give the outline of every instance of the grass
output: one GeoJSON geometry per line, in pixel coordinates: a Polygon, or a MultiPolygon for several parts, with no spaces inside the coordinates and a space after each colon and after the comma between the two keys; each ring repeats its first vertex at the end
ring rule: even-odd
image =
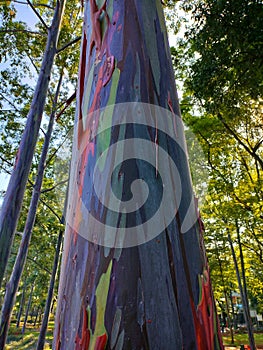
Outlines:
{"type": "MultiPolygon", "coordinates": [[[[24,335],[21,334],[21,329],[16,328],[15,325],[11,325],[9,332],[9,333],[5,350],[35,350],[36,348],[37,343],[39,334],[39,328],[34,328],[29,325],[27,329],[26,330],[24,335]]],[[[54,322],[50,322],[46,335],[46,340],[44,349],[47,350],[51,350],[52,348],[53,334],[54,322]]]]}
{"type": "MultiPolygon", "coordinates": [[[[5,350],[35,350],[36,348],[39,332],[39,328],[28,327],[24,335],[21,334],[21,330],[16,328],[15,325],[11,325],[7,343],[5,350]]],[[[246,333],[236,333],[234,336],[234,344],[231,344],[231,337],[229,333],[225,333],[223,336],[223,342],[225,346],[238,346],[238,349],[242,345],[249,344],[248,337],[246,333]]],[[[45,350],[51,350],[52,348],[54,321],[50,321],[46,337],[45,350]]],[[[263,333],[254,333],[256,344],[260,349],[263,349],[263,333]]]]}
{"type": "MultiPolygon", "coordinates": [[[[16,339],[13,334],[12,337],[11,342],[9,339],[5,349],[8,350],[22,349],[29,350],[35,350],[36,348],[38,337],[38,332],[36,331],[28,331],[24,334],[25,335],[21,337],[21,333],[16,339]]],[[[48,333],[47,336],[44,350],[50,350],[52,346],[52,333],[49,337],[48,333]]]]}
{"type": "MultiPolygon", "coordinates": [[[[230,333],[226,333],[228,334],[223,335],[223,341],[224,345],[233,346],[238,346],[242,345],[249,344],[248,337],[247,333],[238,333],[234,334],[234,344],[231,344],[231,338],[230,333]]],[[[256,344],[258,347],[263,348],[263,333],[254,333],[254,336],[256,344]]]]}

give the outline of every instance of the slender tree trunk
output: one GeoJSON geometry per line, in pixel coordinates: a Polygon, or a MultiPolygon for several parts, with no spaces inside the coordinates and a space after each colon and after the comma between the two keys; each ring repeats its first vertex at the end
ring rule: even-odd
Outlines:
{"type": "MultiPolygon", "coordinates": [[[[34,281],[32,284],[30,293],[28,302],[26,310],[25,317],[22,329],[22,334],[24,334],[25,333],[27,321],[31,305],[33,293],[34,287],[34,281]]],[[[3,347],[0,348],[3,349],[3,347]]]]}
{"type": "Polygon", "coordinates": [[[230,298],[231,306],[233,317],[234,328],[236,331],[237,327],[237,321],[235,313],[234,305],[233,302],[232,291],[230,291],[230,298]]]}
{"type": "Polygon", "coordinates": [[[244,262],[243,251],[241,243],[240,232],[238,224],[238,222],[236,219],[236,229],[238,242],[240,257],[241,270],[242,274],[243,286],[244,302],[243,306],[245,311],[247,315],[247,320],[249,324],[248,329],[248,333],[250,345],[252,349],[256,348],[254,337],[252,321],[251,320],[249,304],[248,298],[247,287],[245,272],[245,266],[244,262]]]}
{"type": "Polygon", "coordinates": [[[56,108],[62,79],[62,75],[61,75],[53,105],[53,109],[49,120],[48,129],[45,135],[45,138],[38,167],[38,172],[31,200],[28,214],[23,234],[19,249],[10,279],[6,287],[6,291],[4,301],[1,312],[0,329],[0,348],[5,345],[11,314],[15,300],[17,290],[24,267],[32,234],[39,200],[41,192],[42,183],[45,169],[45,164],[55,119],[56,108]]]}
{"type": "Polygon", "coordinates": [[[54,312],[54,308],[56,300],[55,296],[52,301],[51,310],[50,312],[53,314],[54,312]]]}
{"type": "Polygon", "coordinates": [[[77,103],[78,107],[73,149],[72,170],[69,193],[69,212],[64,245],[53,348],[62,350],[69,349],[193,349],[202,350],[223,349],[211,288],[208,265],[205,256],[202,239],[201,220],[184,222],[190,208],[195,213],[187,156],[179,145],[179,140],[184,138],[166,30],[160,1],[152,0],[99,1],[91,0],[85,2],[84,22],[77,103]],[[140,204],[142,191],[132,191],[138,185],[137,178],[147,183],[149,199],[140,204]],[[129,205],[133,194],[138,196],[133,211],[120,202],[110,209],[116,197],[129,205]],[[129,235],[128,230],[141,225],[145,228],[139,235],[129,235]],[[168,192],[172,200],[159,210],[159,203],[168,192]],[[143,224],[154,216],[153,208],[160,217],[154,225],[143,224]],[[180,191],[181,185],[182,197],[175,208],[171,202],[180,191]],[[162,221],[165,227],[152,236],[156,228],[162,221]],[[165,216],[171,210],[172,220],[167,222],[165,216]],[[163,109],[171,114],[171,119],[162,115],[163,109]],[[180,179],[176,178],[176,171],[172,164],[176,164],[180,179]],[[115,195],[107,199],[112,187],[115,195]],[[138,151],[137,157],[125,155],[138,151]],[[116,143],[121,147],[112,150],[116,143]],[[148,149],[141,140],[147,141],[148,149]],[[169,163],[169,154],[174,163],[169,163]],[[117,162],[124,155],[121,163],[117,162]]]}
{"type": "MultiPolygon", "coordinates": [[[[231,342],[231,344],[234,344],[234,335],[233,328],[230,316],[230,312],[229,308],[228,301],[227,293],[225,280],[222,266],[222,262],[219,254],[219,250],[218,248],[217,241],[215,241],[216,251],[217,258],[219,265],[221,280],[223,288],[226,305],[227,318],[229,326],[230,326],[231,342]]],[[[234,318],[234,313],[233,316],[234,318]]]]}
{"type": "Polygon", "coordinates": [[[48,294],[46,302],[44,314],[40,330],[37,347],[38,348],[35,349],[40,350],[44,349],[46,333],[47,329],[50,311],[53,296],[54,288],[56,277],[57,270],[58,268],[59,258],[62,242],[63,235],[64,231],[60,230],[57,243],[56,252],[55,254],[53,267],[52,274],[49,287],[48,294]]]}
{"type": "Polygon", "coordinates": [[[40,306],[38,306],[36,314],[34,320],[34,327],[36,327],[38,317],[40,309],[40,306]]]}
{"type": "MultiPolygon", "coordinates": [[[[230,312],[228,302],[228,298],[225,288],[224,291],[224,295],[226,302],[226,304],[227,318],[230,329],[231,340],[231,344],[234,344],[234,336],[233,325],[231,321],[230,312]]],[[[234,315],[233,316],[234,318],[234,315]]]]}
{"type": "Polygon", "coordinates": [[[25,299],[26,286],[26,282],[25,280],[23,287],[22,295],[21,298],[20,302],[19,311],[17,316],[17,320],[16,327],[19,328],[20,326],[20,321],[23,310],[25,299]]]}
{"type": "Polygon", "coordinates": [[[57,44],[63,12],[66,0],[57,0],[56,7],[52,23],[48,31],[48,35],[46,47],[40,72],[35,90],[33,99],[27,119],[26,125],[19,148],[16,159],[15,167],[11,176],[1,209],[0,220],[0,288],[1,286],[5,270],[8,260],[20,212],[26,185],[30,170],[35,147],[37,140],[45,104],[51,72],[57,48],[57,44]]]}
{"type": "Polygon", "coordinates": [[[243,307],[244,316],[248,332],[249,339],[250,345],[251,350],[256,350],[256,347],[253,333],[252,326],[250,321],[250,317],[245,298],[244,291],[242,283],[240,274],[236,255],[231,237],[229,231],[228,234],[228,240],[230,244],[232,254],[234,262],[237,278],[240,292],[242,301],[243,307]]]}
{"type": "Polygon", "coordinates": [[[38,323],[41,324],[42,324],[42,317],[43,311],[44,310],[40,309],[38,323]]]}
{"type": "MultiPolygon", "coordinates": [[[[51,278],[48,292],[48,296],[46,302],[43,319],[41,325],[40,333],[39,336],[38,340],[37,349],[38,350],[44,349],[46,333],[47,329],[50,310],[52,310],[54,303],[54,299],[52,303],[52,300],[54,292],[54,287],[56,278],[56,274],[58,269],[60,258],[60,253],[62,244],[62,240],[64,231],[61,229],[59,233],[54,260],[51,278]]],[[[67,207],[68,193],[68,189],[69,187],[67,186],[66,198],[65,199],[64,208],[62,217],[60,221],[61,224],[65,224],[65,219],[67,207]]]]}

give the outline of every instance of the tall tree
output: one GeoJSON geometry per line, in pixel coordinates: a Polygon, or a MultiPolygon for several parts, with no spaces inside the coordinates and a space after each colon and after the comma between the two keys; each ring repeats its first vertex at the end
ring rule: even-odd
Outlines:
{"type": "MultiPolygon", "coordinates": [[[[262,139],[262,85],[258,83],[263,77],[262,59],[258,53],[262,50],[262,30],[263,10],[261,1],[226,1],[197,0],[190,2],[184,1],[180,2],[185,10],[191,13],[192,19],[180,50],[173,49],[174,59],[182,69],[178,76],[184,78],[183,117],[198,139],[207,158],[208,172],[207,200],[202,209],[205,219],[207,231],[211,236],[206,238],[206,242],[217,240],[221,236],[219,243],[226,240],[225,222],[220,221],[223,216],[232,225],[238,219],[240,230],[240,240],[232,237],[234,247],[241,246],[247,263],[253,259],[258,264],[252,263],[248,276],[255,275],[258,267],[262,269],[261,253],[262,249],[262,237],[260,233],[262,226],[262,164],[263,154],[262,139]],[[217,209],[211,214],[211,208],[217,209]],[[216,198],[214,205],[212,197],[216,198]]],[[[214,255],[214,244],[207,244],[212,267],[212,279],[216,280],[220,267],[214,255]]],[[[254,288],[250,278],[246,278],[248,285],[248,295],[252,300],[256,297],[260,300],[262,282],[254,281],[258,288],[254,288]]],[[[238,267],[242,269],[242,256],[235,249],[238,267]]],[[[216,294],[220,293],[221,284],[215,284],[216,294]]],[[[225,272],[225,278],[230,275],[230,263],[225,272]]],[[[224,257],[227,251],[220,251],[220,255],[224,257]]]]}
{"type": "Polygon", "coordinates": [[[6,288],[5,297],[1,312],[0,331],[0,347],[4,345],[6,340],[9,322],[15,299],[20,279],[22,275],[26,260],[35,220],[38,206],[45,169],[46,161],[54,124],[57,106],[63,75],[62,72],[58,84],[56,94],[54,98],[53,106],[49,121],[48,127],[38,167],[38,170],[31,200],[28,214],[20,246],[11,276],[6,288]]]}
{"type": "MultiPolygon", "coordinates": [[[[44,349],[46,333],[48,325],[48,323],[50,312],[52,305],[52,300],[54,293],[55,282],[58,268],[59,264],[59,260],[61,249],[63,237],[64,230],[64,226],[62,230],[62,227],[59,232],[54,260],[52,271],[52,275],[51,275],[47,298],[45,306],[45,309],[41,326],[37,345],[37,350],[42,350],[44,349]]],[[[63,224],[65,223],[65,219],[67,204],[67,196],[65,202],[64,206],[64,210],[60,223],[63,224]]]]}
{"type": "MultiPolygon", "coordinates": [[[[107,348],[180,349],[223,349],[218,327],[207,262],[202,241],[202,224],[201,219],[185,222],[193,197],[186,153],[178,144],[183,135],[175,84],[161,2],[153,0],[99,1],[91,0],[85,2],[85,10],[79,78],[77,115],[73,148],[76,152],[72,159],[72,172],[64,250],[54,340],[54,349],[103,349],[107,348]],[[103,200],[110,206],[113,199],[106,197],[112,186],[115,195],[124,202],[131,201],[134,181],[139,178],[147,183],[149,197],[141,208],[139,203],[141,191],[133,192],[138,196],[134,214],[121,211],[121,203],[116,210],[105,207],[103,200]],[[164,228],[154,237],[154,224],[137,236],[121,236],[125,230],[142,224],[154,215],[154,211],[161,213],[156,225],[164,222],[164,228]],[[137,151],[138,159],[133,156],[122,159],[122,164],[116,164],[117,172],[112,163],[131,149],[137,151]],[[158,205],[167,193],[171,194],[168,206],[159,210],[158,205]],[[180,186],[183,193],[177,207],[173,207],[173,198],[179,196],[180,186]],[[178,170],[179,178],[175,169],[163,152],[168,153],[178,170]],[[172,212],[172,219],[166,223],[165,211],[172,212]],[[162,108],[172,115],[171,122],[162,113],[162,108]],[[142,140],[149,142],[152,146],[147,151],[144,147],[142,140]],[[121,147],[111,152],[111,146],[119,142],[121,147]],[[99,129],[105,120],[107,128],[99,129]],[[169,126],[163,132],[161,124],[169,126]],[[136,124],[131,116],[138,117],[136,124]],[[105,225],[112,235],[108,236],[105,225]]],[[[191,219],[196,218],[194,207],[191,219]]]]}
{"type": "Polygon", "coordinates": [[[17,155],[15,166],[5,196],[0,215],[0,287],[2,282],[14,236],[21,208],[24,193],[31,166],[33,156],[44,109],[52,67],[57,50],[57,44],[65,1],[57,0],[56,6],[51,26],[47,28],[48,32],[48,38],[40,72],[32,103],[28,114],[26,126],[23,135],[17,155]]]}
{"type": "Polygon", "coordinates": [[[230,234],[228,232],[228,238],[231,248],[233,258],[235,266],[237,278],[239,286],[240,293],[244,311],[244,316],[246,323],[248,331],[249,339],[249,341],[251,349],[256,350],[255,340],[254,339],[252,323],[251,321],[249,309],[247,295],[241,280],[241,275],[238,266],[238,264],[233,244],[230,234]]]}

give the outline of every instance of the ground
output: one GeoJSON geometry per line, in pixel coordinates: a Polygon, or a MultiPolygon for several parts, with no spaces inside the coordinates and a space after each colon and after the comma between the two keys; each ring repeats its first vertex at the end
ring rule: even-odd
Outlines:
{"type": "MultiPolygon", "coordinates": [[[[7,344],[5,350],[35,350],[37,342],[39,332],[39,328],[34,328],[29,326],[26,330],[24,335],[21,334],[21,330],[16,328],[16,326],[12,324],[7,344]]],[[[234,338],[235,343],[231,346],[231,338],[229,333],[223,333],[223,342],[225,346],[225,350],[239,350],[241,345],[248,345],[248,340],[246,333],[235,333],[234,338]]],[[[54,325],[54,321],[52,320],[49,325],[46,339],[45,350],[51,350],[52,348],[53,331],[54,325]]],[[[263,350],[263,333],[255,333],[255,339],[258,350],[263,350]]]]}

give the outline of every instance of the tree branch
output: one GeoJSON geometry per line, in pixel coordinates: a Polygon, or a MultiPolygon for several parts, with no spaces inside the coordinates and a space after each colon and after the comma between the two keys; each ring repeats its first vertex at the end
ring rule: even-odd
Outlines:
{"type": "Polygon", "coordinates": [[[31,34],[35,35],[39,35],[47,37],[46,36],[46,35],[42,33],[28,30],[24,29],[8,29],[4,30],[0,30],[0,33],[15,33],[19,32],[31,34]]]}
{"type": "MultiPolygon", "coordinates": [[[[33,5],[36,7],[45,7],[49,9],[54,10],[54,7],[50,6],[46,4],[40,3],[33,5]]],[[[20,3],[18,4],[28,5],[28,3],[23,1],[13,0],[14,3],[20,3]]]]}
{"type": "Polygon", "coordinates": [[[38,7],[45,7],[49,9],[53,10],[56,8],[49,5],[41,3],[40,3],[33,6],[38,7]]]}
{"type": "Polygon", "coordinates": [[[57,187],[68,182],[69,179],[66,179],[66,180],[58,182],[58,183],[50,188],[46,189],[44,189],[40,192],[43,193],[49,192],[53,190],[57,187]]]}
{"type": "Polygon", "coordinates": [[[0,158],[3,162],[7,163],[10,167],[13,167],[15,165],[13,163],[8,160],[7,160],[1,155],[0,154],[0,158]]]}
{"type": "Polygon", "coordinates": [[[65,107],[58,113],[56,117],[56,121],[58,121],[60,117],[64,112],[70,105],[76,97],[76,90],[62,105],[65,103],[65,107]]]}
{"type": "Polygon", "coordinates": [[[14,103],[9,100],[5,95],[0,92],[0,94],[1,98],[5,100],[7,102],[14,108],[16,112],[21,113],[21,111],[16,107],[14,103]]]}
{"type": "Polygon", "coordinates": [[[57,219],[58,219],[59,223],[63,224],[63,223],[60,216],[55,212],[55,210],[42,199],[41,198],[40,196],[40,200],[42,203],[44,205],[52,212],[57,219]]]}
{"type": "Polygon", "coordinates": [[[26,51],[28,50],[24,51],[26,52],[27,56],[30,61],[32,65],[35,69],[37,73],[38,74],[39,74],[39,70],[35,63],[34,62],[31,56],[32,55],[28,55],[30,54],[26,51]]]}
{"type": "MultiPolygon", "coordinates": [[[[225,176],[218,170],[212,162],[211,158],[211,154],[210,150],[211,146],[208,140],[204,137],[200,131],[198,133],[207,144],[208,145],[207,156],[208,159],[207,160],[209,165],[213,171],[219,175],[227,186],[231,187],[230,196],[232,193],[232,195],[237,201],[239,203],[248,211],[253,213],[253,210],[251,206],[249,206],[240,199],[235,192],[233,186],[233,184],[229,182],[225,176]]],[[[261,214],[260,218],[263,219],[263,217],[261,214]]]]}
{"type": "Polygon", "coordinates": [[[55,156],[59,150],[68,139],[68,136],[70,132],[73,129],[70,129],[67,133],[64,139],[58,147],[50,156],[46,163],[46,167],[48,165],[55,156]]]}
{"type": "MultiPolygon", "coordinates": [[[[230,127],[226,122],[220,113],[217,114],[218,118],[229,132],[243,148],[259,163],[262,169],[263,169],[263,161],[256,153],[256,151],[252,150],[249,149],[249,148],[239,137],[230,127]]],[[[256,149],[257,151],[257,148],[256,149]]]]}
{"type": "Polygon", "coordinates": [[[61,48],[57,49],[57,54],[58,54],[70,46],[75,44],[76,43],[81,40],[81,36],[80,36],[78,37],[77,37],[70,42],[65,45],[61,48]]]}
{"type": "Polygon", "coordinates": [[[32,4],[30,0],[27,0],[27,2],[33,11],[39,19],[40,21],[48,32],[49,29],[45,22],[38,12],[35,8],[33,4],[32,4]]]}
{"type": "MultiPolygon", "coordinates": [[[[49,274],[51,275],[51,271],[49,270],[45,267],[37,262],[32,258],[28,256],[27,255],[27,259],[31,261],[36,265],[45,271],[49,274]]],[[[17,255],[15,252],[11,252],[12,255],[17,255]]]]}

